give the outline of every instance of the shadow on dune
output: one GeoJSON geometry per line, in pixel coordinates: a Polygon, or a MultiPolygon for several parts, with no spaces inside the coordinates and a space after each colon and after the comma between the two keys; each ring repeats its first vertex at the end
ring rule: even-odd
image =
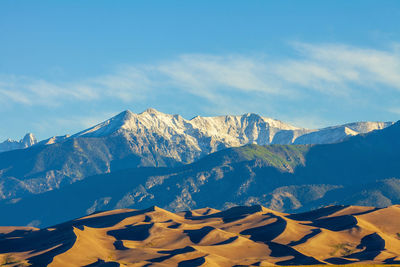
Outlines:
{"type": "MultiPolygon", "coordinates": [[[[241,232],[240,234],[245,235],[250,235],[250,239],[254,241],[259,241],[263,242],[268,245],[271,250],[270,256],[275,257],[281,257],[292,256],[292,259],[279,262],[275,263],[278,265],[297,265],[302,264],[306,265],[317,264],[321,264],[321,262],[312,257],[305,256],[296,250],[286,245],[279,244],[271,241],[281,234],[285,230],[287,223],[284,219],[271,213],[267,213],[273,218],[277,218],[276,222],[266,225],[258,227],[248,229],[241,232]]],[[[304,241],[302,239],[296,242],[306,242],[304,241]]],[[[314,232],[310,234],[312,235],[319,234],[314,232]]],[[[311,236],[306,237],[307,239],[311,236]]]]}
{"type": "Polygon", "coordinates": [[[199,229],[191,230],[184,230],[184,233],[188,235],[191,241],[192,242],[196,244],[200,242],[205,236],[213,230],[215,230],[215,228],[210,226],[206,226],[204,227],[199,229]]]}
{"type": "MultiPolygon", "coordinates": [[[[120,222],[126,218],[146,213],[154,210],[154,208],[144,210],[134,211],[83,219],[78,219],[64,223],[48,228],[34,231],[30,230],[17,230],[7,234],[0,234],[0,253],[7,253],[32,251],[31,255],[43,251],[47,251],[39,255],[28,258],[28,261],[34,266],[46,266],[51,262],[55,256],[63,253],[71,249],[76,240],[76,236],[73,231],[74,227],[83,230],[84,226],[96,228],[110,227],[120,222]]],[[[124,237],[137,238],[141,241],[149,232],[142,228],[124,229],[115,232],[109,231],[118,239],[118,237],[124,237]]],[[[123,245],[116,243],[115,245],[122,249],[123,245]]]]}
{"type": "Polygon", "coordinates": [[[134,225],[129,225],[122,229],[108,231],[107,234],[112,236],[116,238],[118,240],[127,240],[138,241],[142,241],[146,239],[150,236],[149,230],[153,227],[154,223],[153,223],[148,224],[134,225]]]}
{"type": "Polygon", "coordinates": [[[265,225],[248,229],[244,230],[245,231],[240,232],[240,234],[245,235],[250,235],[250,239],[257,242],[258,241],[265,242],[273,240],[275,238],[281,234],[285,229],[287,224],[285,220],[280,217],[275,215],[271,213],[267,213],[269,214],[265,214],[270,216],[270,218],[274,218],[278,219],[275,222],[265,225]]]}
{"type": "Polygon", "coordinates": [[[91,264],[83,266],[84,267],[119,267],[120,265],[119,263],[115,262],[105,262],[104,260],[98,259],[97,261],[91,264]]]}
{"type": "Polygon", "coordinates": [[[8,233],[0,233],[0,240],[7,238],[11,238],[15,237],[20,238],[26,236],[27,236],[33,232],[35,230],[22,230],[18,229],[8,233]]]}
{"type": "Polygon", "coordinates": [[[218,243],[214,244],[213,245],[213,246],[224,245],[229,244],[233,242],[238,239],[238,236],[233,236],[235,237],[228,238],[228,239],[218,243]]]}
{"type": "Polygon", "coordinates": [[[380,236],[376,233],[373,233],[362,238],[360,244],[356,247],[359,249],[364,249],[363,251],[346,256],[346,258],[353,258],[357,259],[361,261],[366,260],[372,260],[382,252],[385,248],[385,240],[380,236]]]}
{"type": "MultiPolygon", "coordinates": [[[[350,259],[356,259],[360,261],[365,261],[374,260],[376,256],[378,256],[385,248],[385,240],[380,237],[377,233],[373,233],[362,238],[360,244],[355,248],[359,249],[363,249],[363,251],[344,256],[341,258],[335,257],[324,260],[331,264],[343,264],[356,263],[359,262],[350,259]]],[[[388,264],[397,264],[389,259],[383,261],[388,264]]]]}
{"type": "Polygon", "coordinates": [[[51,262],[56,255],[66,252],[72,247],[76,240],[76,235],[74,234],[72,226],[66,226],[57,228],[51,231],[47,229],[32,231],[28,231],[15,233],[15,231],[7,235],[2,235],[0,242],[0,254],[7,253],[31,251],[31,254],[37,253],[43,251],[50,250],[39,255],[28,258],[28,261],[34,266],[46,266],[51,262]],[[22,234],[19,237],[18,234],[22,234]]]}
{"type": "Polygon", "coordinates": [[[302,237],[300,240],[296,241],[292,241],[292,242],[287,245],[289,246],[294,246],[304,243],[311,238],[317,235],[322,232],[320,229],[312,229],[310,234],[308,234],[302,237]]]}
{"type": "Polygon", "coordinates": [[[202,220],[212,218],[222,218],[223,222],[227,223],[245,218],[249,215],[262,211],[262,207],[258,205],[253,205],[255,206],[241,206],[233,207],[227,210],[208,215],[197,216],[193,216],[192,212],[188,211],[187,211],[185,215],[185,219],[196,220],[202,220]]]}
{"type": "Polygon", "coordinates": [[[353,261],[346,259],[335,257],[331,258],[330,258],[323,260],[331,264],[339,265],[343,265],[348,264],[357,263],[357,261],[353,261]]]}
{"type": "Polygon", "coordinates": [[[116,250],[127,250],[130,248],[125,247],[122,241],[120,240],[118,240],[113,243],[113,244],[116,250]]]}
{"type": "Polygon", "coordinates": [[[209,208],[201,215],[206,215],[211,214],[209,213],[213,210],[209,208]]]}
{"type": "Polygon", "coordinates": [[[192,247],[188,246],[180,249],[159,251],[156,253],[164,254],[168,254],[168,255],[148,260],[150,262],[162,262],[166,260],[171,258],[176,255],[181,254],[187,253],[195,251],[196,250],[192,247]]]}
{"type": "Polygon", "coordinates": [[[197,258],[180,262],[178,263],[178,267],[194,267],[203,265],[205,263],[205,259],[204,257],[201,257],[197,258]]]}
{"type": "Polygon", "coordinates": [[[307,212],[295,214],[291,214],[287,216],[286,217],[293,220],[300,221],[312,221],[322,217],[328,216],[345,208],[349,206],[336,205],[334,206],[330,206],[307,212]]]}
{"type": "Polygon", "coordinates": [[[293,258],[286,260],[278,262],[275,263],[278,265],[310,265],[323,264],[323,263],[312,257],[306,256],[294,249],[286,245],[280,244],[273,242],[266,242],[266,243],[269,247],[271,249],[271,253],[270,256],[275,257],[281,257],[292,256],[293,258]]]}
{"type": "Polygon", "coordinates": [[[173,224],[168,226],[167,228],[174,229],[176,229],[180,227],[181,225],[181,223],[175,223],[173,224]]]}
{"type": "Polygon", "coordinates": [[[396,260],[397,257],[393,257],[385,260],[383,261],[387,264],[400,264],[400,260],[396,260]]]}
{"type": "Polygon", "coordinates": [[[350,229],[356,227],[358,222],[356,218],[354,216],[350,215],[341,215],[343,216],[332,217],[314,220],[311,224],[307,224],[309,225],[334,231],[341,231],[350,229]]]}

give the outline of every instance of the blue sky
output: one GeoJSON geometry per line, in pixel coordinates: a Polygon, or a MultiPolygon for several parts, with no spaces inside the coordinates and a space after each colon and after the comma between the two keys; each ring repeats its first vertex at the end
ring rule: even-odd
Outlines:
{"type": "Polygon", "coordinates": [[[150,106],[166,113],[179,114],[188,119],[196,115],[207,116],[253,112],[264,116],[276,118],[303,127],[320,127],[354,121],[387,121],[400,119],[400,1],[200,1],[25,1],[1,0],[0,5],[0,126],[0,141],[8,138],[19,139],[27,132],[32,132],[42,139],[55,135],[71,134],[110,117],[126,109],[139,113],[150,106]]]}

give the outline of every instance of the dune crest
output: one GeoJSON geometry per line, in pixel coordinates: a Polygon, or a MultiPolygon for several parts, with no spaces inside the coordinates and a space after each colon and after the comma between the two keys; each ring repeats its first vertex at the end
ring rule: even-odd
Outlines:
{"type": "Polygon", "coordinates": [[[341,206],[331,206],[300,214],[286,214],[267,209],[261,206],[248,206],[236,207],[223,211],[207,208],[173,214],[157,207],[141,210],[122,209],[98,213],[44,229],[28,227],[0,227],[0,263],[9,266],[100,266],[106,263],[111,266],[227,266],[243,265],[250,266],[283,265],[338,264],[356,263],[375,264],[400,264],[400,205],[379,209],[371,207],[341,206]]]}

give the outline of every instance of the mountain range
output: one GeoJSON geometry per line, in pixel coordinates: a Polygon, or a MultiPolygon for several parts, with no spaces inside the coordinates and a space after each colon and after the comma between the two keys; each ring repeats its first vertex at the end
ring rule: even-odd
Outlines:
{"type": "MultiPolygon", "coordinates": [[[[237,147],[248,144],[266,145],[271,144],[315,144],[339,142],[351,136],[385,128],[393,124],[392,122],[360,122],[314,130],[295,127],[277,120],[262,117],[255,114],[245,114],[241,116],[197,117],[187,120],[178,115],[171,115],[162,113],[153,109],[149,109],[139,114],[135,114],[129,111],[125,111],[112,118],[90,128],[75,134],[50,138],[34,144],[25,149],[19,149],[0,153],[0,199],[16,199],[26,195],[46,192],[80,180],[92,175],[107,173],[123,169],[142,167],[172,167],[194,162],[211,153],[231,147],[237,147]]],[[[17,143],[26,144],[25,140],[17,143]]]]}
{"type": "MultiPolygon", "coordinates": [[[[139,114],[135,114],[128,110],[124,111],[112,118],[90,128],[72,135],[56,136],[38,142],[33,134],[29,133],[20,141],[7,140],[0,144],[0,152],[26,148],[35,145],[46,145],[63,142],[69,139],[80,137],[103,137],[113,135],[122,135],[131,140],[141,139],[150,144],[156,140],[143,140],[150,139],[149,135],[156,135],[158,139],[163,139],[188,146],[188,149],[202,153],[209,153],[217,151],[219,147],[230,147],[239,146],[251,143],[262,145],[271,144],[315,144],[334,143],[355,135],[385,128],[394,122],[358,122],[318,129],[309,129],[297,127],[278,120],[264,117],[251,113],[238,116],[226,115],[228,116],[206,117],[197,116],[188,121],[179,115],[169,115],[151,108],[139,114]]],[[[191,158],[181,158],[170,151],[163,151],[169,156],[184,162],[191,161],[198,155],[194,154],[191,158]]]]}
{"type": "MultiPolygon", "coordinates": [[[[193,130],[195,126],[187,126],[185,120],[177,116],[162,114],[151,109],[141,114],[124,112],[107,121],[69,137],[59,138],[51,144],[33,146],[29,148],[0,153],[1,191],[0,212],[15,215],[2,219],[2,225],[25,225],[44,226],[106,209],[125,208],[145,208],[154,204],[171,211],[179,211],[208,206],[220,209],[224,209],[237,205],[261,205],[278,211],[299,212],[331,204],[352,204],[382,207],[400,203],[400,167],[398,163],[400,147],[400,123],[391,124],[382,130],[348,136],[329,144],[286,145],[276,144],[247,144],[252,140],[267,140],[254,137],[256,131],[247,130],[257,128],[250,121],[260,122],[262,118],[256,115],[248,114],[238,117],[231,116],[214,118],[192,119],[208,131],[193,130]],[[227,123],[216,124],[215,121],[233,121],[238,129],[227,123]],[[216,132],[199,143],[200,137],[212,131],[216,132]],[[186,125],[186,132],[182,132],[176,125],[186,125]],[[245,146],[236,146],[232,142],[243,142],[245,146]]],[[[360,123],[351,125],[355,129],[366,131],[386,124],[360,123]]],[[[274,122],[282,128],[289,126],[274,122]]],[[[330,127],[335,130],[347,126],[330,127]]],[[[286,129],[280,132],[294,131],[286,129]]]]}

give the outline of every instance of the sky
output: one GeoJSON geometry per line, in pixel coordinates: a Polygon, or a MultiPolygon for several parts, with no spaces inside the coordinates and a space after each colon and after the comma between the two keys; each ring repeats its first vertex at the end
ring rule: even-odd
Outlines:
{"type": "Polygon", "coordinates": [[[396,121],[400,119],[400,1],[339,0],[315,1],[221,1],[114,1],[92,0],[80,1],[0,0],[0,142],[8,138],[19,140],[28,132],[33,132],[39,140],[57,135],[72,134],[109,118],[126,109],[139,113],[151,107],[168,114],[179,114],[188,119],[197,115],[206,116],[252,113],[281,120],[301,127],[316,128],[356,121],[396,121]]]}

